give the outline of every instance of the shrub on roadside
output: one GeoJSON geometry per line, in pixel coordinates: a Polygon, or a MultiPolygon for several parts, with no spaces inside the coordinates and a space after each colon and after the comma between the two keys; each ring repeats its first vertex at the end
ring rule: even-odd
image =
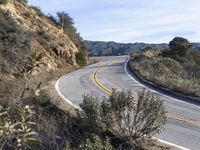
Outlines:
{"type": "Polygon", "coordinates": [[[89,95],[85,95],[82,104],[80,104],[81,109],[84,111],[85,115],[83,119],[82,120],[82,124],[81,122],[82,127],[86,132],[84,133],[94,134],[92,133],[99,134],[103,132],[101,118],[102,109],[101,107],[98,99],[89,95]]]}
{"type": "Polygon", "coordinates": [[[124,137],[130,141],[134,141],[136,139],[141,138],[145,136],[147,137],[151,137],[161,131],[166,122],[166,118],[165,114],[166,112],[162,101],[160,101],[158,97],[154,97],[150,92],[144,91],[143,91],[138,94],[138,100],[135,100],[132,96],[130,91],[128,92],[118,92],[114,90],[109,98],[109,99],[103,101],[102,105],[101,106],[103,110],[103,117],[102,115],[103,121],[107,127],[111,129],[120,135],[124,137]]]}
{"type": "Polygon", "coordinates": [[[38,7],[34,6],[30,6],[30,8],[32,8],[40,17],[44,16],[43,17],[45,16],[41,9],[38,7]]]}
{"type": "Polygon", "coordinates": [[[128,92],[118,92],[114,89],[109,99],[105,98],[101,100],[98,100],[90,96],[85,96],[82,104],[81,105],[81,109],[85,112],[84,125],[84,129],[91,134],[103,135],[105,131],[110,132],[115,136],[119,138],[122,143],[121,144],[129,143],[131,146],[135,140],[139,138],[147,137],[151,137],[156,134],[161,132],[166,122],[166,112],[162,101],[160,101],[158,97],[154,97],[150,92],[144,91],[138,94],[138,101],[132,96],[130,91],[128,92]]]}
{"type": "Polygon", "coordinates": [[[106,139],[104,140],[97,136],[94,136],[90,139],[86,139],[86,141],[79,146],[79,150],[112,150],[113,148],[111,144],[110,143],[109,139],[108,138],[104,138],[106,139]]]}
{"type": "Polygon", "coordinates": [[[87,56],[86,52],[82,51],[84,52],[78,52],[76,55],[76,62],[77,62],[79,66],[85,66],[87,63],[87,56]]]}

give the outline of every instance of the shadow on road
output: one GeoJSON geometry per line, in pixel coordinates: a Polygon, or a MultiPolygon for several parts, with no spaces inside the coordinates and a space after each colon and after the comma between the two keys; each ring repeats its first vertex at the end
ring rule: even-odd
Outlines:
{"type": "Polygon", "coordinates": [[[105,68],[117,66],[123,66],[125,64],[123,63],[114,63],[110,65],[108,64],[109,65],[104,65],[90,66],[83,69],[91,69],[98,68],[96,69],[100,68],[105,67],[105,68]]]}

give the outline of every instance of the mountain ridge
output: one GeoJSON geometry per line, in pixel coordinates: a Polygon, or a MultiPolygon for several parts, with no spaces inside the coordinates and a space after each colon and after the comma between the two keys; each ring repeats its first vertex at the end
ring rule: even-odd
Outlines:
{"type": "MultiPolygon", "coordinates": [[[[131,43],[120,43],[112,41],[105,42],[103,41],[92,41],[86,40],[84,41],[86,46],[87,47],[89,56],[108,56],[115,55],[115,56],[119,55],[128,54],[132,51],[138,51],[143,49],[147,47],[152,47],[152,46],[158,49],[163,50],[168,48],[168,44],[167,43],[153,44],[145,43],[141,42],[131,43]]],[[[192,43],[194,49],[200,50],[200,43],[192,43]]]]}

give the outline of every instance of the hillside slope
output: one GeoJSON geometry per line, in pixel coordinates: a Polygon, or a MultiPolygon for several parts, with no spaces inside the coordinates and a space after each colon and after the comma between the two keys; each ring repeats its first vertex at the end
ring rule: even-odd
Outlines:
{"type": "Polygon", "coordinates": [[[29,7],[25,3],[14,0],[8,0],[5,3],[0,5],[0,64],[1,74],[7,74],[11,76],[14,71],[18,68],[22,67],[25,62],[26,64],[26,57],[34,52],[39,53],[44,53],[44,60],[47,65],[44,69],[48,71],[54,70],[58,67],[64,66],[64,65],[68,64],[73,66],[77,65],[75,56],[78,50],[73,42],[69,38],[66,34],[63,33],[63,30],[58,28],[51,23],[48,19],[41,15],[33,9],[29,7]]]}
{"type": "Polygon", "coordinates": [[[131,55],[131,59],[129,63],[130,68],[144,79],[156,85],[177,93],[188,96],[200,99],[200,69],[199,65],[200,59],[200,51],[195,50],[193,44],[189,43],[187,39],[183,39],[188,42],[181,42],[177,41],[184,38],[179,38],[179,37],[172,40],[169,44],[169,49],[161,52],[150,49],[146,49],[139,52],[133,52],[131,55]],[[175,48],[173,47],[175,44],[175,48]],[[192,46],[193,45],[193,49],[192,46]]]}
{"type": "MultiPolygon", "coordinates": [[[[66,33],[64,28],[62,28],[57,22],[57,24],[53,21],[49,17],[45,15],[36,7],[32,6],[28,6],[25,0],[0,0],[0,101],[7,100],[12,100],[16,98],[19,94],[24,84],[24,78],[20,77],[16,78],[16,74],[19,74],[29,62],[29,58],[33,56],[33,54],[43,54],[42,63],[46,65],[40,65],[39,69],[35,70],[31,75],[29,84],[32,88],[41,81],[45,86],[50,79],[54,78],[59,73],[63,76],[62,72],[70,71],[75,69],[81,65],[80,63],[83,59],[87,61],[87,54],[82,55],[82,49],[77,47],[77,41],[81,41],[80,37],[75,37],[73,40],[70,35],[66,33]]],[[[77,34],[76,31],[72,30],[72,34],[77,34]]],[[[29,90],[31,95],[32,90],[29,90]]],[[[84,51],[88,51],[85,48],[84,51]]]]}

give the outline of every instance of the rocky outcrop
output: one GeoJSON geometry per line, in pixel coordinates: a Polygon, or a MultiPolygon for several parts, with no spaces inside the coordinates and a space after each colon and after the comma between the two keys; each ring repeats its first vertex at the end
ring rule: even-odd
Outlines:
{"type": "Polygon", "coordinates": [[[26,32],[28,32],[30,40],[29,45],[30,43],[30,51],[34,52],[42,52],[45,54],[44,58],[45,62],[47,65],[46,69],[47,71],[54,70],[59,66],[63,66],[67,64],[75,66],[77,66],[76,60],[75,56],[78,51],[78,50],[75,45],[69,38],[66,34],[63,33],[63,30],[57,27],[52,23],[44,16],[38,14],[34,9],[30,7],[26,4],[22,2],[19,2],[15,0],[7,0],[9,1],[5,4],[1,4],[0,7],[1,10],[7,13],[9,13],[11,19],[15,21],[17,25],[18,25],[26,32]]]}

